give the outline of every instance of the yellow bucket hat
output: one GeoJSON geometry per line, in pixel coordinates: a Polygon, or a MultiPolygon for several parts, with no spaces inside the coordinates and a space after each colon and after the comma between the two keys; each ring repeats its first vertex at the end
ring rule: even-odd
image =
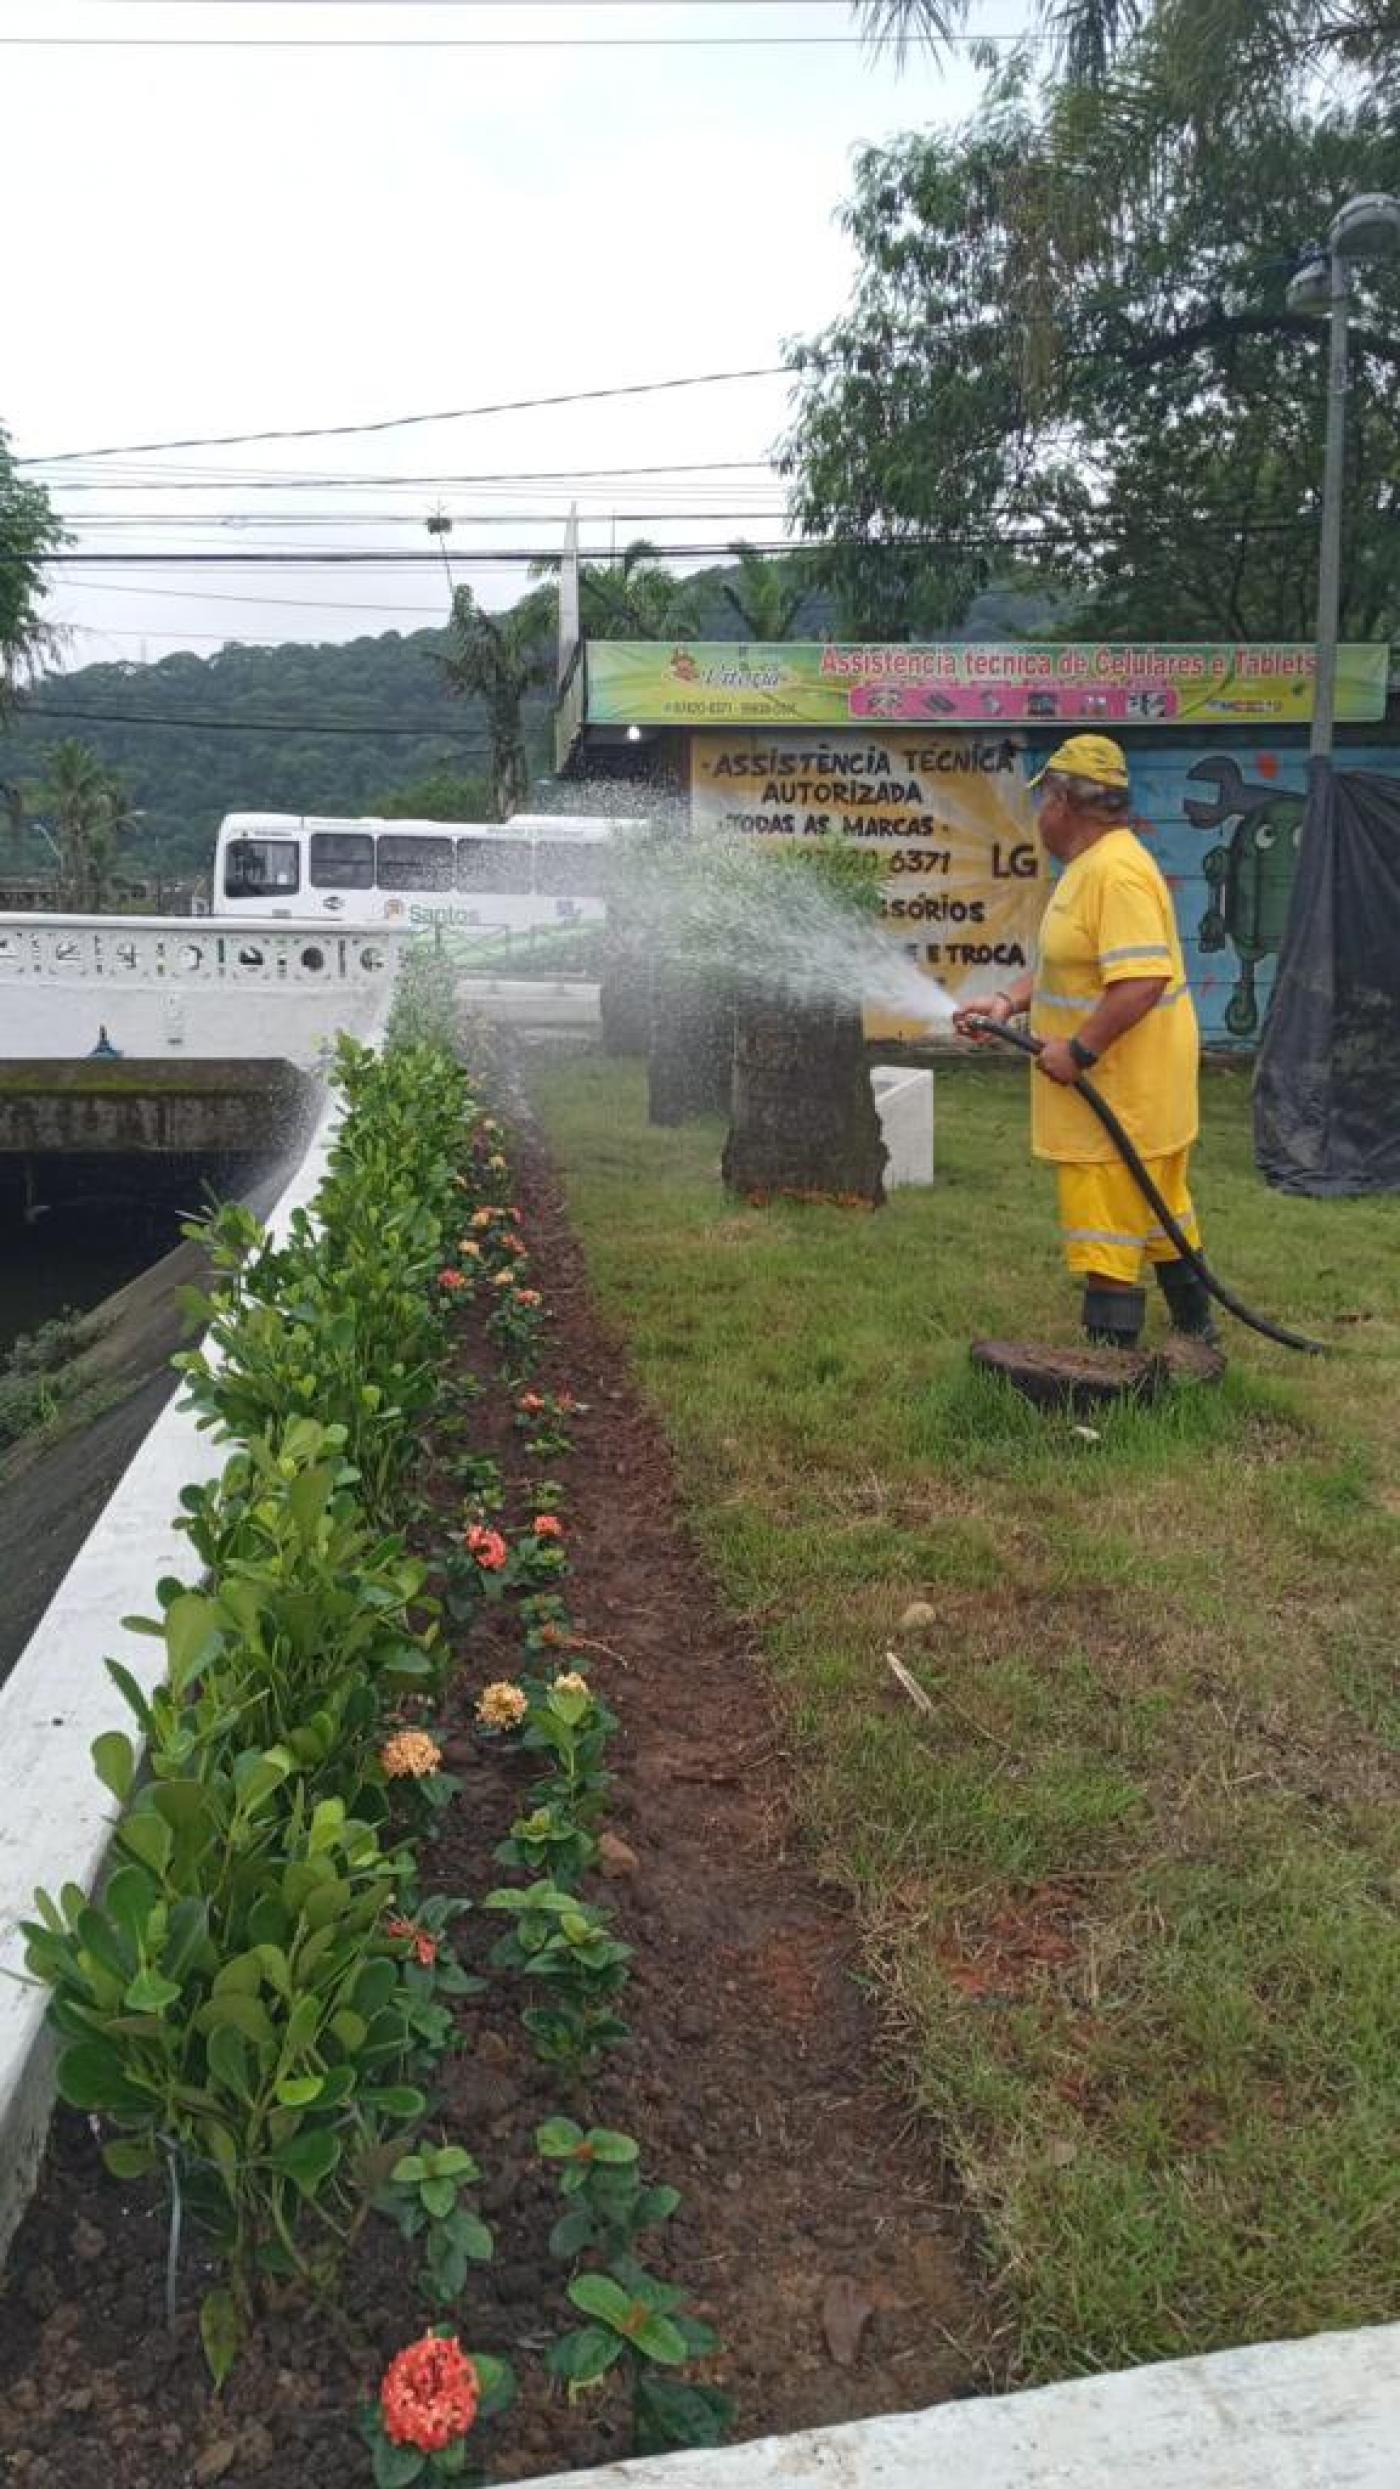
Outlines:
{"type": "Polygon", "coordinates": [[[1069,738],[1051,754],[1038,774],[1028,782],[1032,789],[1039,787],[1048,773],[1054,772],[1120,791],[1126,791],[1130,783],[1127,759],[1120,745],[1108,737],[1095,734],[1083,734],[1069,738]]]}

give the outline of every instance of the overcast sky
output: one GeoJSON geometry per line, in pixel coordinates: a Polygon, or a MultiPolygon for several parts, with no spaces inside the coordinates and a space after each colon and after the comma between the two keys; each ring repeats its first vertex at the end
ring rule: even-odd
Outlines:
{"type": "MultiPolygon", "coordinates": [[[[820,327],[846,300],[850,257],[835,220],[855,147],[925,121],[961,118],[977,92],[970,66],[872,66],[856,45],[601,48],[603,36],[850,35],[853,19],[837,0],[685,0],[683,5],[474,0],[0,0],[0,36],[44,35],[53,48],[0,48],[9,226],[0,412],[19,458],[207,434],[344,423],[778,362],[782,339],[820,327]],[[411,40],[497,36],[539,44],[539,50],[407,48],[411,40]]],[[[489,602],[509,601],[522,575],[468,559],[468,548],[558,542],[568,482],[373,481],[765,459],[784,424],[786,384],[771,379],[331,440],[156,453],[41,469],[87,548],[428,545],[421,521],[438,501],[454,516],[453,569],[489,602]],[[337,491],[254,489],[252,476],[365,478],[337,491]],[[191,511],[279,520],[244,532],[189,523],[191,511]],[[221,477],[224,491],[154,493],[160,479],[221,477]]],[[[238,569],[71,570],[52,599],[55,617],[73,628],[68,663],[213,649],[224,639],[340,638],[440,620],[447,590],[440,568],[238,569]]],[[[644,533],[676,543],[774,536],[781,486],[755,466],[579,484],[593,545],[644,533]]],[[[1007,0],[978,22],[1011,27],[1022,10],[1007,0]]]]}

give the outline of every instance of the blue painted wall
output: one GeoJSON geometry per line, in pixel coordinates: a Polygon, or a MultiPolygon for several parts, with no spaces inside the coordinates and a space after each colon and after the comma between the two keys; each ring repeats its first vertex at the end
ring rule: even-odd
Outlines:
{"type": "MultiPolygon", "coordinates": [[[[1203,1036],[1213,1046],[1256,1043],[1276,974],[1276,955],[1291,887],[1306,779],[1307,751],[1294,742],[1210,743],[1192,737],[1131,744],[1133,802],[1172,890],[1203,1036]]],[[[1400,778],[1400,749],[1379,745],[1341,748],[1338,766],[1400,778]]]]}

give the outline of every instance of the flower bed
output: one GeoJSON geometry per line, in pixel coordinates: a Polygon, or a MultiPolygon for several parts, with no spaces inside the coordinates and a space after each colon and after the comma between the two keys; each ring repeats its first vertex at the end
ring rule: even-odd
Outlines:
{"type": "MultiPolygon", "coordinates": [[[[609,1824],[614,1707],[595,1686],[617,1653],[579,1630],[566,1604],[576,1531],[560,1468],[593,1417],[538,1367],[550,1320],[508,1186],[502,1134],[443,1058],[415,1049],[376,1062],[348,1048],[340,1066],[350,1109],[316,1218],[271,1257],[244,1213],[223,1212],[211,1231],[221,1278],[206,1349],[187,1362],[191,1390],[236,1446],[220,1485],[187,1500],[208,1584],[160,1600],[170,1684],[150,1705],[129,1686],[152,1766],[138,1787],[134,1743],[116,1733],[99,1741],[97,1768],[127,1808],[105,1896],[60,1895],[34,1923],[32,1967],[54,1986],[63,2097],[99,2129],[109,2174],[125,2187],[146,2292],[164,2264],[167,2325],[159,2365],[191,2384],[194,2317],[222,2402],[206,2399],[195,2477],[263,2477],[286,2445],[267,2427],[281,2375],[311,2376],[315,2443],[341,2478],[351,2376],[364,2390],[363,2428],[377,2477],[394,2484],[486,2459],[508,2470],[714,2437],[728,2416],[713,2331],[684,2295],[684,2247],[704,2241],[619,2115],[619,2051],[648,2060],[628,2031],[635,1937],[619,1930],[617,1900],[638,1860],[609,1824]],[[497,2426],[514,2392],[507,2343],[526,2386],[521,2413],[497,2426]],[[522,2250],[483,2216],[510,2209],[522,2250]]],[[[34,2390],[62,2350],[61,2301],[34,2319],[46,2330],[16,2406],[27,2470],[48,2461],[34,2390]]],[[[159,2441],[114,2454],[120,2484],[188,2478],[186,2433],[162,2415],[159,2441]]],[[[49,2186],[68,2210],[86,2181],[91,2138],[69,2126],[49,2186]]],[[[706,2129],[722,2144],[741,2100],[710,2106],[706,2129]]],[[[872,2405],[847,2393],[822,2418],[900,2398],[887,2384],[872,2405]]],[[[82,2199],[109,2222],[111,2184],[82,2199]]]]}

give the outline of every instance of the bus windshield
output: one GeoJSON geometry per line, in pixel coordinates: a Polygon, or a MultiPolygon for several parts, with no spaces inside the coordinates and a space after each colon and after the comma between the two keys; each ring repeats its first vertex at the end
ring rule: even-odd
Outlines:
{"type": "Polygon", "coordinates": [[[297,842],[285,839],[238,839],[228,846],[225,864],[225,894],[230,897],[244,898],[294,894],[300,888],[300,862],[297,842]]]}

